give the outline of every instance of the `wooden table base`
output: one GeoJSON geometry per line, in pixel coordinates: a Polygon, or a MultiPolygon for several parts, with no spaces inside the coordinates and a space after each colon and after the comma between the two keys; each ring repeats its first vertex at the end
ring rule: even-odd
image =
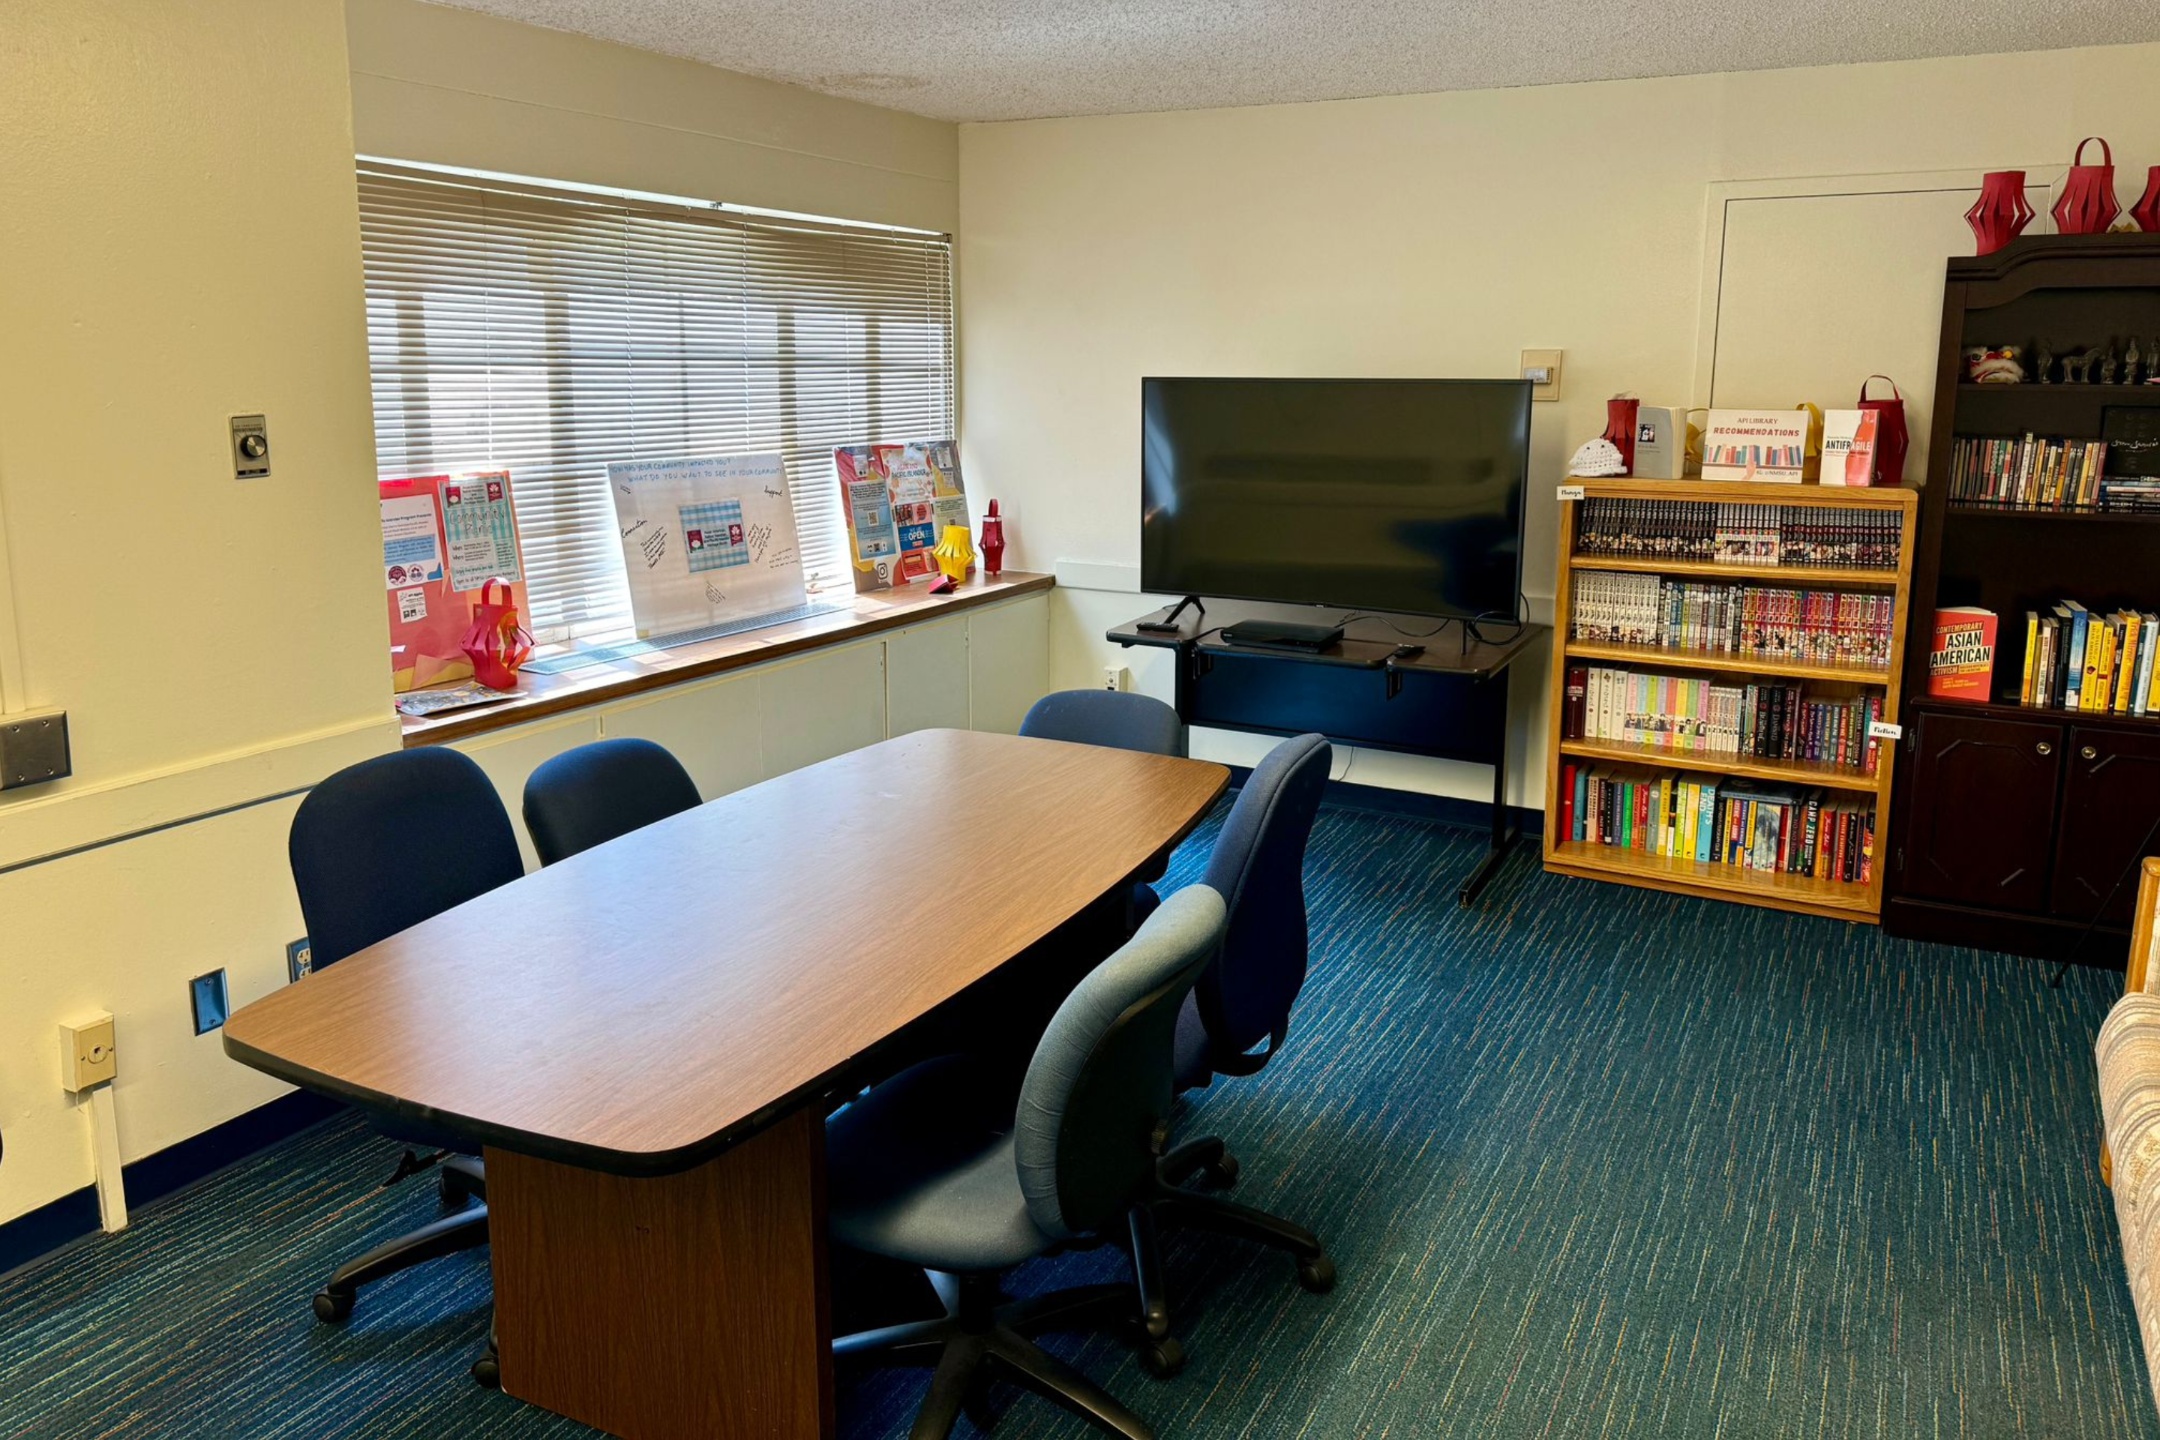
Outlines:
{"type": "Polygon", "coordinates": [[[624,1178],[490,1148],[486,1155],[497,1338],[503,1388],[510,1394],[629,1440],[766,1440],[828,1440],[835,1435],[826,1272],[822,1122],[812,1110],[798,1113],[691,1171],[655,1179],[624,1178]]]}

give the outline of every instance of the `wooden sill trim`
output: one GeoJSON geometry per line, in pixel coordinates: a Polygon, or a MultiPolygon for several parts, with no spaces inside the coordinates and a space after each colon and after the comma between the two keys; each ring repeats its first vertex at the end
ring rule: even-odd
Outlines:
{"type": "Polygon", "coordinates": [[[948,595],[931,595],[925,582],[855,597],[851,609],[553,675],[524,675],[517,697],[492,705],[421,718],[401,717],[403,744],[406,748],[455,741],[663,688],[941,618],[997,602],[1049,591],[1055,582],[1049,574],[1006,571],[994,580],[976,576],[948,595]]]}

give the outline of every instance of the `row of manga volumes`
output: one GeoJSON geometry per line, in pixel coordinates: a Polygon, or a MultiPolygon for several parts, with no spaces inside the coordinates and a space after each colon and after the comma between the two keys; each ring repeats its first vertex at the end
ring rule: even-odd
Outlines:
{"type": "Polygon", "coordinates": [[[2113,512],[2160,513],[2160,476],[2125,476],[2121,477],[2104,477],[2101,483],[2101,509],[2113,512]]]}
{"type": "Polygon", "coordinates": [[[1873,879],[1877,816],[1871,799],[1838,797],[1817,789],[1783,786],[1705,774],[1571,763],[1562,765],[1560,831],[1566,841],[1632,850],[1648,855],[1864,884],[1873,879]]]}
{"type": "Polygon", "coordinates": [[[2101,440],[2037,440],[2030,431],[2020,439],[1973,437],[1957,440],[1951,457],[1949,498],[1954,502],[2003,505],[2017,508],[2044,509],[2096,508],[2100,502],[2108,442],[2101,440]]]}
{"type": "Polygon", "coordinates": [[[1569,638],[1592,643],[1653,645],[1682,650],[1816,663],[1879,666],[1888,664],[1894,621],[1894,601],[1886,595],[1792,589],[1717,582],[1671,581],[1652,574],[1585,570],[1574,572],[1569,638]]]}
{"type": "Polygon", "coordinates": [[[1882,695],[1829,696],[1811,693],[1793,682],[1752,682],[1734,685],[1703,677],[1666,675],[1606,667],[1569,666],[1564,678],[1562,737],[1649,746],[1680,752],[1817,763],[1872,776],[1878,762],[1879,742],[1870,738],[1869,725],[1883,717],[1882,695]]]}
{"type": "Polygon", "coordinates": [[[1768,566],[1896,569],[1901,545],[1901,516],[1893,510],[1839,506],[1808,506],[1593,497],[1580,501],[1576,551],[1585,555],[1640,556],[1768,566]]]}
{"type": "Polygon", "coordinates": [[[2094,713],[2141,716],[2160,713],[2160,667],[2155,662],[2160,646],[2160,615],[2124,609],[2100,616],[2075,601],[2066,599],[2045,612],[2025,611],[2025,656],[2021,677],[2021,704],[2094,713]]]}

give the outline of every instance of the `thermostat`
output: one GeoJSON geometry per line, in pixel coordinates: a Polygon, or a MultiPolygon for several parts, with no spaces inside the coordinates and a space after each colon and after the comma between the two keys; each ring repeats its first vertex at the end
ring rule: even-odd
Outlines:
{"type": "Polygon", "coordinates": [[[263,478],[271,474],[270,455],[265,416],[261,414],[231,416],[231,443],[235,477],[239,479],[263,478]]]}

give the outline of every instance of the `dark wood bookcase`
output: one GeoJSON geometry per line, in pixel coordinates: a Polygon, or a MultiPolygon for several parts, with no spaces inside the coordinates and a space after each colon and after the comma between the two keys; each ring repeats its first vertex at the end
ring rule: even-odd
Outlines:
{"type": "Polygon", "coordinates": [[[2136,887],[2135,860],[2160,814],[2160,719],[2018,704],[2025,646],[2024,615],[2070,597],[2102,613],[2121,607],[2160,610],[2160,514],[2001,508],[1952,500],[1949,480],[1955,442],[1971,437],[2094,439],[2135,411],[2160,417],[2160,385],[2035,383],[2030,374],[2039,344],[2060,354],[2135,339],[2146,354],[2160,348],[2160,235],[2030,236],[1989,257],[1952,259],[1948,264],[1934,412],[1905,649],[1907,716],[1893,798],[1884,924],[1892,934],[2108,965],[2123,960],[2136,887]],[[1929,698],[1928,657],[1935,609],[1978,604],[2000,616],[1993,684],[1987,703],[1929,698]],[[1964,381],[1964,349],[2009,344],[2025,347],[2028,378],[2022,385],[1977,385],[1964,381]]]}

